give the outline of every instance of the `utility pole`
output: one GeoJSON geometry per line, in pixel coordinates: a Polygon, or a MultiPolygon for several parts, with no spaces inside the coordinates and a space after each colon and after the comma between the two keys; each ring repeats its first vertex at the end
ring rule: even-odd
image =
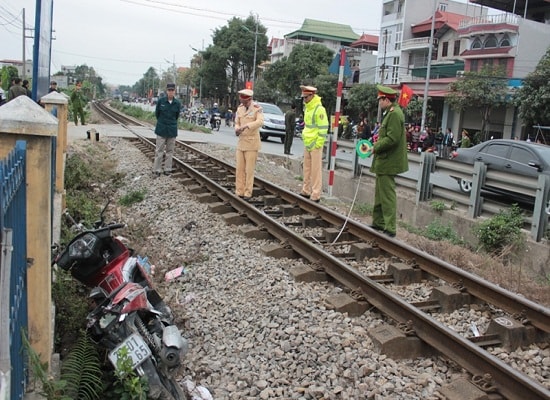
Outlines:
{"type": "Polygon", "coordinates": [[[25,54],[26,50],[25,44],[26,38],[26,31],[25,33],[26,28],[25,13],[25,8],[23,8],[22,11],[22,63],[23,61],[22,68],[23,66],[22,75],[22,79],[26,79],[26,58],[25,54]]]}
{"type": "Polygon", "coordinates": [[[437,2],[437,0],[434,0],[434,4],[433,9],[431,25],[430,38],[427,67],[425,84],[424,91],[424,95],[422,111],[421,124],[421,132],[425,131],[426,116],[427,110],[428,92],[430,80],[431,68],[431,64],[433,44],[434,37],[435,21],[435,17],[437,2]]]}
{"type": "MultiPolygon", "coordinates": [[[[386,59],[387,39],[387,29],[385,29],[384,32],[384,54],[383,63],[381,67],[381,73],[380,84],[383,85],[384,83],[386,65],[385,63],[386,59]]],[[[382,110],[379,103],[378,107],[377,118],[377,122],[381,122],[381,116],[382,110]]]]}
{"type": "Polygon", "coordinates": [[[258,15],[256,15],[255,33],[254,50],[253,61],[252,80],[252,87],[254,90],[255,82],[255,74],[256,66],[257,48],[258,28],[258,15]]]}

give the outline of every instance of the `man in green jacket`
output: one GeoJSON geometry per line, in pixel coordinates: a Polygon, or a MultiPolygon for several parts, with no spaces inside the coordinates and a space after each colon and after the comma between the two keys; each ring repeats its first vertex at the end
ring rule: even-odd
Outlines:
{"type": "Polygon", "coordinates": [[[164,174],[169,176],[172,172],[172,164],[176,138],[178,133],[178,120],[181,109],[181,104],[179,100],[175,98],[175,83],[168,83],[166,87],[166,96],[160,98],[156,105],[155,113],[157,120],[155,131],[156,136],[157,134],[156,143],[155,158],[153,166],[153,174],[157,177],[161,175],[162,169],[162,163],[164,156],[164,174]]]}
{"type": "Polygon", "coordinates": [[[372,228],[382,231],[390,237],[395,237],[396,231],[396,215],[397,201],[395,187],[395,176],[408,170],[407,147],[403,113],[396,101],[398,92],[388,87],[377,85],[379,106],[384,110],[380,127],[378,139],[374,145],[372,153],[374,157],[371,166],[370,171],[376,174],[375,195],[372,228]]]}
{"type": "Polygon", "coordinates": [[[75,88],[71,94],[70,98],[72,106],[73,116],[75,125],[78,125],[78,119],[80,116],[80,121],[82,125],[86,125],[85,121],[84,112],[84,107],[86,103],[84,96],[81,91],[82,85],[81,81],[76,81],[75,88]]]}

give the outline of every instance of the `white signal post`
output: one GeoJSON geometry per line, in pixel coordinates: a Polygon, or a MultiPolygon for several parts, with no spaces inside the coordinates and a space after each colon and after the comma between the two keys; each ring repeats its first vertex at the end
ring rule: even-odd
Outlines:
{"type": "Polygon", "coordinates": [[[338,77],[337,94],[336,104],[334,117],[333,130],[333,138],[331,147],[330,152],[331,152],[330,165],[329,177],[328,184],[328,193],[329,197],[332,196],[332,190],[334,182],[334,177],[336,157],[337,144],[340,115],[341,103],[343,87],[344,68],[346,61],[346,53],[344,48],[340,48],[340,60],[338,77]]]}

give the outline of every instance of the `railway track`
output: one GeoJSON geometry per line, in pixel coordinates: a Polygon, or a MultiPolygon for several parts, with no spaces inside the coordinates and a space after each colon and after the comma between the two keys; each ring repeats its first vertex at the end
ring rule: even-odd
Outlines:
{"type": "MultiPolygon", "coordinates": [[[[302,258],[309,261],[311,268],[297,268],[291,272],[297,280],[329,280],[345,288],[344,293],[333,299],[334,307],[355,316],[373,307],[388,317],[387,324],[369,333],[380,350],[395,358],[411,358],[436,353],[442,354],[469,372],[471,376],[470,383],[474,388],[494,398],[517,399],[549,399],[550,392],[538,381],[503,363],[492,351],[503,348],[511,351],[520,346],[547,345],[550,331],[550,310],[504,290],[475,276],[382,234],[295,194],[256,177],[253,199],[248,202],[234,195],[234,167],[211,157],[179,141],[174,161],[177,171],[175,175],[202,202],[208,203],[212,212],[221,213],[228,224],[243,224],[241,231],[248,236],[273,239],[273,245],[264,251],[274,257],[302,258]],[[444,316],[464,307],[484,310],[491,317],[476,324],[465,320],[463,330],[443,324],[444,316]],[[423,295],[411,298],[401,295],[412,291],[404,287],[422,288],[423,295]]],[[[154,154],[154,142],[136,134],[135,145],[151,159],[154,154]]]]}

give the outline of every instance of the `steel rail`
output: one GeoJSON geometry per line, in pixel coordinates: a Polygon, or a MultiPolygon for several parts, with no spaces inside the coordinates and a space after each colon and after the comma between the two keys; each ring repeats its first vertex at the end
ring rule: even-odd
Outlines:
{"type": "MultiPolygon", "coordinates": [[[[501,395],[511,400],[530,399],[537,400],[550,398],[550,391],[521,373],[506,365],[502,361],[455,332],[447,328],[430,316],[391,292],[375,281],[358,273],[357,271],[330,254],[326,253],[321,247],[296,234],[282,224],[270,218],[251,204],[235,196],[228,190],[177,157],[173,157],[175,162],[187,175],[200,182],[200,184],[223,200],[253,223],[266,229],[273,237],[290,246],[305,259],[324,268],[325,272],[339,282],[349,288],[361,290],[367,301],[383,313],[400,322],[411,323],[416,335],[435,349],[474,375],[490,375],[495,388],[501,395]]],[[[448,264],[444,265],[434,258],[389,238],[385,238],[364,226],[348,220],[346,224],[347,232],[363,237],[368,233],[370,238],[377,237],[381,248],[399,257],[409,257],[414,256],[423,260],[422,264],[434,272],[437,265],[445,268],[449,266],[457,270],[444,275],[454,279],[458,276],[458,269],[448,264]]],[[[320,208],[310,201],[302,200],[292,193],[262,180],[259,185],[269,192],[276,192],[291,204],[295,204],[306,211],[323,216],[333,222],[343,222],[342,217],[324,207],[320,208]]],[[[477,279],[472,279],[471,288],[479,292],[480,282],[474,283],[477,279]]],[[[141,141],[150,147],[154,144],[149,139],[140,137],[141,141]]],[[[491,296],[498,299],[504,294],[503,289],[499,296],[491,296]]]]}

